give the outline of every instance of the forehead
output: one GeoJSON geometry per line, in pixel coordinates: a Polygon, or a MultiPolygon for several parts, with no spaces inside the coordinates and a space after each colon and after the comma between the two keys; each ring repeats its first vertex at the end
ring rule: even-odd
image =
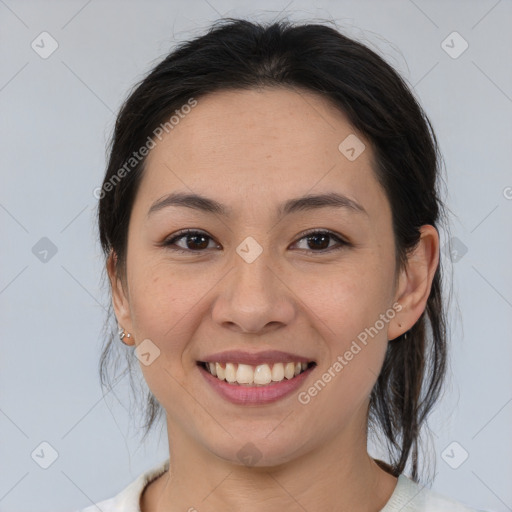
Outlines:
{"type": "Polygon", "coordinates": [[[248,203],[273,201],[280,204],[287,199],[313,193],[339,192],[363,204],[366,210],[386,208],[386,199],[376,179],[372,168],[373,158],[369,142],[355,132],[345,115],[324,98],[311,92],[279,88],[265,88],[216,92],[199,98],[196,106],[180,119],[170,132],[164,135],[148,155],[139,194],[146,203],[172,191],[193,192],[220,199],[234,209],[247,209],[248,203]],[[350,160],[340,151],[339,147],[349,137],[356,137],[364,151],[354,160],[350,160]]]}

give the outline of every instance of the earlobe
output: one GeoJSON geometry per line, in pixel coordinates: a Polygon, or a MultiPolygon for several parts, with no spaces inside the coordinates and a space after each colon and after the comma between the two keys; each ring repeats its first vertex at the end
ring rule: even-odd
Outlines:
{"type": "Polygon", "coordinates": [[[112,300],[115,313],[119,326],[127,332],[132,332],[131,312],[128,298],[117,270],[117,256],[112,248],[107,260],[107,271],[111,287],[112,300]]]}
{"type": "Polygon", "coordinates": [[[424,312],[429,297],[433,279],[439,263],[439,236],[435,227],[431,225],[425,225],[420,228],[420,240],[408,257],[406,268],[402,270],[399,280],[395,300],[401,304],[402,308],[400,312],[396,317],[395,322],[388,330],[388,339],[394,339],[411,329],[424,312]]]}

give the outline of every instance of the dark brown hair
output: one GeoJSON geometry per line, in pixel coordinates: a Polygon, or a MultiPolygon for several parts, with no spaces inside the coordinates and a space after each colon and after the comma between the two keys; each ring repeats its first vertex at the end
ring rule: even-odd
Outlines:
{"type": "MultiPolygon", "coordinates": [[[[405,265],[408,253],[419,242],[419,228],[426,223],[438,228],[446,213],[439,194],[441,161],[436,140],[430,122],[403,79],[386,61],[364,45],[343,35],[336,29],[320,24],[296,24],[286,21],[263,24],[229,18],[215,23],[206,34],[181,44],[158,64],[132,91],[120,110],[111,143],[109,159],[99,203],[98,216],[100,241],[106,257],[113,251],[117,257],[117,272],[122,281],[125,271],[128,226],[132,207],[143,174],[145,158],[126,166],[133,153],[155,138],[155,129],[188,102],[215,91],[271,87],[282,87],[313,92],[328,100],[333,106],[346,114],[354,128],[370,141],[375,161],[375,175],[385,192],[391,206],[396,255],[396,276],[405,265]],[[125,171],[119,180],[119,170],[124,167],[125,171]]],[[[368,427],[373,434],[384,434],[390,463],[380,465],[397,477],[410,461],[412,468],[411,477],[418,482],[418,462],[420,431],[441,392],[447,359],[446,316],[441,283],[441,263],[435,273],[425,312],[407,333],[389,342],[383,368],[372,391],[368,416],[368,427]]],[[[117,365],[119,360],[114,351],[125,351],[131,377],[131,351],[118,342],[110,308],[110,318],[106,325],[107,339],[100,361],[101,384],[111,389],[112,383],[108,372],[111,360],[117,365]]],[[[163,409],[149,391],[147,396],[145,436],[163,409]]]]}

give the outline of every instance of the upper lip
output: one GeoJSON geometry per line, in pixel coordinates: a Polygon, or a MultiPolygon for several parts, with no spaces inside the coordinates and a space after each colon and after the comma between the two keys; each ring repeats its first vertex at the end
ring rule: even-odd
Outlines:
{"type": "Polygon", "coordinates": [[[286,352],[271,350],[256,352],[252,353],[239,350],[231,350],[212,354],[211,354],[199,360],[202,362],[235,363],[239,363],[251,365],[256,365],[268,363],[272,364],[275,363],[300,362],[308,363],[314,361],[313,359],[286,352]]]}

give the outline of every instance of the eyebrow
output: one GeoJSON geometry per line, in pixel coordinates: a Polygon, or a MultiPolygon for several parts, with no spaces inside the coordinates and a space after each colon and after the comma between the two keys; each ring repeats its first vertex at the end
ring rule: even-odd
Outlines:
{"type": "MultiPolygon", "coordinates": [[[[368,215],[364,207],[357,202],[342,194],[335,192],[304,196],[287,200],[279,206],[277,212],[279,216],[289,215],[293,213],[328,207],[335,208],[341,208],[353,213],[368,215]]],[[[193,193],[184,193],[176,192],[165,196],[155,201],[147,212],[147,218],[154,213],[168,207],[185,207],[201,211],[207,213],[217,214],[228,218],[232,213],[231,209],[213,199],[193,193]]]]}

